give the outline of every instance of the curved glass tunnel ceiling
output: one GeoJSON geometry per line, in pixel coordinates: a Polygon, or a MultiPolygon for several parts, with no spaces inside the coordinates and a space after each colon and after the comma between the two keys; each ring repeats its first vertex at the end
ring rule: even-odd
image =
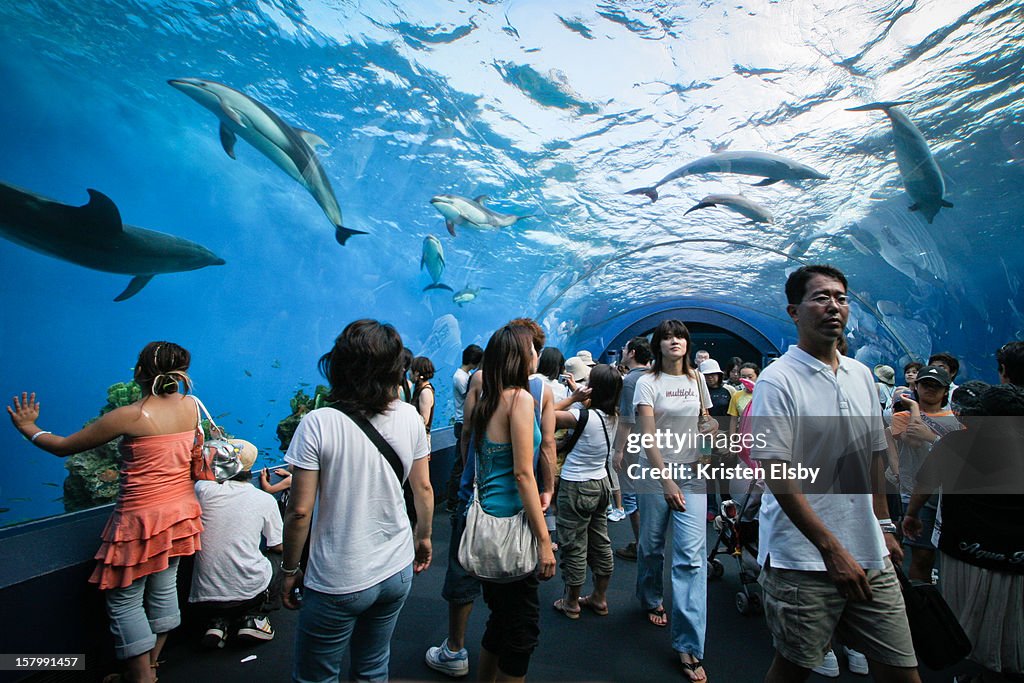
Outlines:
{"type": "MultiPolygon", "coordinates": [[[[449,377],[463,345],[482,341],[511,316],[534,315],[564,352],[599,350],[643,310],[683,299],[759,313],[775,321],[766,335],[781,348],[792,339],[781,288],[787,272],[802,262],[830,261],[847,271],[856,297],[849,331],[852,353],[866,362],[897,362],[947,349],[964,359],[964,376],[994,380],[992,349],[1024,333],[1021,184],[1024,180],[1023,3],[921,1],[684,3],[486,2],[166,2],[153,6],[120,0],[4,3],[1,7],[0,183],[70,206],[84,205],[89,187],[111,198],[124,223],[197,243],[226,263],[188,270],[177,262],[122,302],[112,302],[136,273],[111,273],[40,254],[4,232],[0,254],[5,281],[0,329],[0,390],[40,392],[45,428],[68,434],[97,413],[111,384],[127,380],[138,349],[151,339],[172,339],[192,350],[197,391],[232,430],[262,447],[261,465],[280,461],[274,431],[296,390],[319,381],[314,364],[346,322],[366,315],[395,322],[411,350],[433,357],[438,369],[438,426],[451,418],[449,377]],[[241,136],[226,155],[216,113],[167,81],[187,78],[214,80],[265,105],[290,127],[312,131],[325,145],[305,137],[335,196],[345,228],[367,232],[338,245],[325,194],[298,182],[241,136]],[[953,206],[915,212],[897,161],[893,124],[883,111],[846,111],[874,101],[897,101],[926,141],[953,206]],[[829,176],[759,185],[764,176],[720,172],[688,175],[659,186],[657,201],[627,193],[707,155],[742,151],[777,154],[829,176]],[[453,237],[429,199],[443,193],[492,198],[484,205],[501,214],[529,217],[497,230],[456,224],[453,237]],[[689,211],[707,195],[739,195],[769,210],[774,221],[756,223],[722,205],[689,211]],[[420,266],[424,238],[435,235],[444,250],[443,289],[423,290],[432,280],[420,266]]],[[[61,511],[62,461],[35,451],[9,430],[0,432],[0,447],[25,465],[0,490],[0,523],[61,511]]]]}

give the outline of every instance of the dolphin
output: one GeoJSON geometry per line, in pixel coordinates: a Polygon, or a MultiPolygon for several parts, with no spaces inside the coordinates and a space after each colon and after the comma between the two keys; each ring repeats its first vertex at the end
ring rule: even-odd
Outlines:
{"type": "Polygon", "coordinates": [[[909,208],[911,212],[920,210],[930,225],[941,208],[952,208],[953,204],[944,199],[945,189],[944,179],[923,135],[898,105],[910,104],[908,100],[895,102],[875,102],[847,109],[847,111],[866,111],[879,110],[884,111],[891,121],[894,136],[896,159],[905,188],[914,202],[909,208]]]}
{"type": "Polygon", "coordinates": [[[465,304],[474,301],[478,296],[480,291],[484,289],[489,289],[486,287],[481,287],[473,288],[467,285],[465,288],[454,294],[452,300],[461,307],[465,304]]]}
{"type": "Polygon", "coordinates": [[[510,226],[522,219],[532,217],[528,215],[522,216],[498,213],[484,206],[484,202],[488,199],[488,195],[481,195],[473,199],[451,194],[441,194],[433,197],[429,202],[444,216],[447,229],[452,236],[456,235],[455,226],[465,224],[484,229],[497,229],[510,226]]]}
{"type": "Polygon", "coordinates": [[[195,78],[169,79],[169,84],[184,93],[215,114],[220,122],[220,140],[225,152],[235,160],[234,146],[238,135],[246,140],[304,187],[314,198],[335,227],[335,239],[343,246],[351,235],[367,233],[342,226],[342,215],[331,186],[314,151],[315,146],[326,146],[325,142],[312,132],[289,126],[275,112],[256,100],[221,83],[195,78]]]}
{"type": "Polygon", "coordinates": [[[445,289],[449,291],[454,291],[451,287],[440,282],[442,276],[445,268],[445,260],[443,247],[439,239],[432,235],[428,235],[423,242],[420,269],[426,268],[433,282],[422,290],[425,292],[432,289],[445,289]]]}
{"type": "Polygon", "coordinates": [[[123,301],[135,295],[157,274],[194,270],[213,265],[223,265],[225,261],[200,244],[167,234],[123,224],[118,209],[112,200],[97,190],[89,189],[90,202],[78,207],[62,204],[0,182],[0,236],[34,251],[99,271],[134,275],[127,287],[114,301],[123,301]]]}
{"type": "Polygon", "coordinates": [[[755,223],[773,223],[774,219],[770,211],[762,205],[741,195],[725,194],[712,194],[705,197],[697,204],[686,211],[684,215],[696,210],[720,205],[748,218],[755,223]]]}
{"type": "Polygon", "coordinates": [[[806,165],[775,154],[753,151],[729,151],[709,155],[690,162],[671,172],[653,186],[633,189],[625,193],[630,195],[642,194],[648,196],[654,203],[658,198],[658,187],[675,179],[690,175],[724,172],[765,177],[754,186],[767,186],[783,180],[814,179],[828,179],[829,177],[806,165]]]}

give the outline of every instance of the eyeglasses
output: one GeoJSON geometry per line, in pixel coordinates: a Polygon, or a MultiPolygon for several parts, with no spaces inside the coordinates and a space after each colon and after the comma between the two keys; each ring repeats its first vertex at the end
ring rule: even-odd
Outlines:
{"type": "Polygon", "coordinates": [[[822,307],[827,306],[830,302],[834,301],[837,306],[842,307],[849,307],[849,298],[846,294],[841,294],[833,296],[825,294],[819,294],[819,295],[806,299],[803,301],[822,307]]]}

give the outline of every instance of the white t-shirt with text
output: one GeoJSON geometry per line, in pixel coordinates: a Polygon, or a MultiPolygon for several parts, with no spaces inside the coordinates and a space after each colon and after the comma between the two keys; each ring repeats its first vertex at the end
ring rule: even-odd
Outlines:
{"type": "MultiPolygon", "coordinates": [[[[708,409],[712,404],[705,382],[683,375],[670,375],[663,372],[658,374],[648,373],[640,377],[636,384],[633,400],[634,409],[642,404],[653,407],[656,431],[675,436],[696,435],[701,405],[708,409]]],[[[700,455],[699,440],[691,437],[680,439],[671,438],[674,448],[661,448],[660,452],[666,463],[691,463],[697,461],[700,455]]]]}

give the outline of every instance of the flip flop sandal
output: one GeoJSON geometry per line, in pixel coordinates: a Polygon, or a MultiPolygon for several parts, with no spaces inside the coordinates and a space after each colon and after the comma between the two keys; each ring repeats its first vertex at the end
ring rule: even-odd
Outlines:
{"type": "Polygon", "coordinates": [[[564,600],[560,598],[553,603],[553,608],[568,618],[574,620],[579,620],[581,610],[573,611],[567,609],[564,603],[564,600]]]}
{"type": "Polygon", "coordinates": [[[667,626],[667,614],[663,606],[659,606],[656,608],[648,609],[647,612],[649,623],[659,628],[663,628],[667,626]],[[660,619],[664,618],[666,620],[661,623],[656,623],[650,619],[651,615],[660,619]]]}
{"type": "MultiPolygon", "coordinates": [[[[684,669],[689,672],[696,673],[697,669],[703,668],[702,660],[697,660],[693,662],[682,662],[680,659],[680,663],[684,669]]],[[[687,674],[687,679],[696,683],[702,683],[707,680],[706,670],[705,672],[705,679],[700,680],[692,678],[687,674]]]]}
{"type": "Polygon", "coordinates": [[[606,616],[609,614],[609,610],[607,606],[603,608],[598,608],[595,604],[591,602],[591,596],[583,596],[578,599],[578,603],[580,607],[589,609],[598,616],[606,616]]]}

